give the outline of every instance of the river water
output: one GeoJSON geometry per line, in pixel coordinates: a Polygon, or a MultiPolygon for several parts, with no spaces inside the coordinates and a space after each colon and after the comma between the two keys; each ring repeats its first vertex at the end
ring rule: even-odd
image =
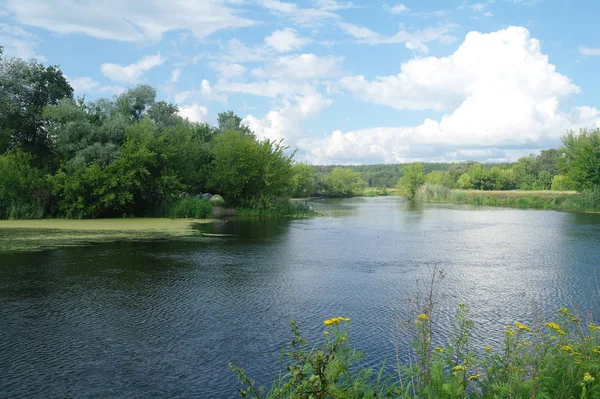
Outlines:
{"type": "MultiPolygon", "coordinates": [[[[246,368],[247,374],[267,386],[278,372],[280,349],[292,339],[288,321],[296,319],[304,336],[312,340],[322,335],[324,319],[336,316],[352,317],[351,335],[354,346],[365,351],[365,364],[375,367],[396,362],[394,321],[406,314],[406,298],[415,294],[416,281],[435,264],[445,271],[438,321],[440,343],[447,336],[454,306],[460,301],[468,304],[476,324],[472,347],[499,344],[505,323],[531,322],[537,315],[550,320],[559,307],[600,309],[600,215],[444,205],[413,205],[394,197],[353,199],[315,203],[327,216],[297,221],[220,222],[202,227],[205,231],[228,235],[148,242],[120,242],[37,252],[0,255],[0,398],[104,398],[108,397],[235,398],[238,379],[228,370],[229,361],[246,368]]],[[[406,343],[401,343],[400,358],[406,356],[406,343]]]]}

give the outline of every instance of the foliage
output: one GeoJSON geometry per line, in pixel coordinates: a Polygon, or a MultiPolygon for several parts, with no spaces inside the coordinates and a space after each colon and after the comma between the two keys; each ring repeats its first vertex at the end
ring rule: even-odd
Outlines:
{"type": "Polygon", "coordinates": [[[291,191],[290,183],[292,178],[291,164],[293,155],[288,157],[284,152],[287,148],[280,143],[273,142],[269,140],[258,140],[253,135],[249,135],[237,130],[228,130],[214,138],[213,145],[212,178],[211,183],[214,188],[224,196],[231,205],[239,205],[250,208],[270,208],[279,198],[289,198],[291,191]]]}
{"type": "Polygon", "coordinates": [[[590,188],[596,185],[600,185],[600,129],[592,130],[583,129],[578,133],[570,132],[562,138],[564,155],[561,161],[561,168],[573,184],[573,188],[579,191],[590,188]]]}
{"type": "Polygon", "coordinates": [[[213,215],[212,205],[209,201],[194,197],[188,197],[183,199],[177,200],[170,204],[168,208],[167,215],[172,218],[189,218],[200,219],[211,218],[213,215]]]}
{"type": "Polygon", "coordinates": [[[61,70],[56,66],[45,66],[34,61],[27,61],[20,59],[12,59],[0,58],[0,154],[10,148],[30,152],[36,159],[37,164],[42,165],[49,161],[50,151],[50,138],[43,126],[42,112],[45,106],[58,103],[62,99],[72,97],[73,90],[65,78],[61,70]]]}
{"type": "Polygon", "coordinates": [[[298,201],[279,200],[271,208],[236,208],[236,215],[241,218],[253,218],[257,217],[264,218],[285,218],[300,219],[313,217],[319,215],[319,213],[314,211],[310,205],[298,201]]]}
{"type": "Polygon", "coordinates": [[[15,152],[10,151],[0,156],[0,219],[18,219],[22,218],[33,219],[37,219],[44,216],[44,212],[49,200],[49,195],[42,171],[33,166],[33,157],[27,153],[19,151],[15,152]]]}
{"type": "Polygon", "coordinates": [[[562,209],[567,210],[573,211],[588,212],[600,212],[600,186],[595,186],[591,188],[583,190],[579,195],[574,196],[566,201],[562,205],[562,209]]]}
{"type": "Polygon", "coordinates": [[[425,183],[425,177],[424,168],[422,163],[416,163],[405,166],[403,169],[403,175],[397,184],[397,188],[400,194],[407,197],[410,201],[413,199],[415,195],[417,190],[421,185],[425,183]]]}
{"type": "Polygon", "coordinates": [[[293,175],[292,179],[293,193],[293,197],[300,198],[309,197],[313,195],[316,191],[316,183],[313,168],[309,165],[302,163],[295,163],[292,167],[292,171],[293,175]]]}
{"type": "Polygon", "coordinates": [[[317,189],[320,194],[329,197],[351,197],[361,195],[366,184],[361,178],[359,173],[347,168],[337,167],[332,170],[330,174],[321,176],[318,182],[318,187],[317,189]]]}

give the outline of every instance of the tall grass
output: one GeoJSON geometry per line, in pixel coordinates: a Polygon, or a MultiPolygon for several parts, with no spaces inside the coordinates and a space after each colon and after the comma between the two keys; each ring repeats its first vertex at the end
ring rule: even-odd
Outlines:
{"type": "Polygon", "coordinates": [[[423,202],[447,203],[506,207],[525,209],[547,209],[573,211],[593,211],[600,210],[600,189],[596,188],[584,191],[580,194],[573,192],[541,191],[521,191],[517,190],[507,191],[458,190],[452,190],[444,186],[438,185],[424,184],[416,191],[415,200],[423,202]]]}
{"type": "Polygon", "coordinates": [[[6,219],[12,220],[27,219],[41,219],[45,217],[45,213],[43,208],[39,204],[35,203],[21,202],[13,202],[6,208],[4,212],[0,212],[0,215],[4,214],[6,219]]]}
{"type": "Polygon", "coordinates": [[[569,210],[585,212],[600,212],[600,186],[596,186],[592,188],[582,191],[579,195],[569,199],[563,203],[563,209],[569,210]]]}
{"type": "Polygon", "coordinates": [[[272,218],[279,218],[300,219],[313,217],[319,215],[319,213],[313,210],[311,206],[301,201],[290,201],[284,200],[275,203],[272,207],[266,208],[236,208],[236,216],[243,218],[261,217],[272,218]]]}
{"type": "Polygon", "coordinates": [[[213,209],[212,205],[209,201],[193,197],[190,197],[178,200],[169,205],[166,210],[166,216],[173,218],[191,218],[198,219],[213,218],[213,209]]]}

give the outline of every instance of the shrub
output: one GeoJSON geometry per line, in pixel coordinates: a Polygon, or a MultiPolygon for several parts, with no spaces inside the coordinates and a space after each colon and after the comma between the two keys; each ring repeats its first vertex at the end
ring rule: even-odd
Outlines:
{"type": "Polygon", "coordinates": [[[189,197],[174,202],[169,206],[167,213],[168,216],[174,218],[193,218],[198,219],[211,218],[213,215],[213,209],[211,204],[209,201],[193,197],[189,197]]]}

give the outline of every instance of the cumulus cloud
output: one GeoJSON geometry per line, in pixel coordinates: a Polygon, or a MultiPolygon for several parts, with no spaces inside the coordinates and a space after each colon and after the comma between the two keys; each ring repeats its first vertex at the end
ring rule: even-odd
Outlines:
{"type": "Polygon", "coordinates": [[[558,138],[571,128],[600,126],[600,111],[591,107],[577,107],[567,112],[560,109],[561,101],[581,91],[567,77],[558,73],[542,52],[539,41],[533,39],[525,28],[512,27],[488,34],[471,32],[455,53],[447,57],[418,58],[403,64],[399,75],[382,77],[369,81],[362,77],[344,78],[341,84],[363,100],[396,108],[420,110],[430,109],[448,112],[439,120],[426,119],[420,126],[380,127],[347,132],[335,131],[325,139],[305,141],[304,147],[314,163],[347,162],[355,161],[370,162],[402,162],[417,159],[438,159],[449,160],[488,156],[496,160],[508,157],[506,149],[538,149],[558,144],[558,138]]]}
{"type": "Polygon", "coordinates": [[[219,91],[219,90],[214,88],[208,80],[204,79],[200,83],[200,88],[196,89],[196,88],[180,92],[175,95],[175,102],[180,103],[186,102],[192,99],[201,99],[207,101],[215,101],[223,103],[227,102],[227,96],[219,91]]]}
{"type": "Polygon", "coordinates": [[[317,93],[312,93],[307,95],[293,96],[293,102],[285,101],[283,105],[277,109],[269,112],[260,119],[250,114],[243,119],[243,123],[249,126],[259,138],[268,139],[277,141],[284,139],[286,144],[296,146],[298,139],[306,134],[302,127],[303,122],[320,114],[322,110],[330,106],[332,101],[317,93]]]}
{"type": "Polygon", "coordinates": [[[143,73],[155,67],[163,64],[166,60],[158,53],[155,55],[145,56],[137,62],[126,66],[123,66],[118,64],[106,63],[101,65],[101,70],[104,75],[110,79],[115,81],[132,84],[138,83],[143,73]]]}
{"type": "Polygon", "coordinates": [[[386,36],[379,33],[375,32],[368,28],[344,22],[338,22],[337,26],[351,36],[355,38],[361,43],[372,45],[385,44],[393,44],[404,43],[406,47],[411,50],[427,53],[428,49],[426,43],[434,41],[438,41],[441,43],[451,43],[457,39],[448,33],[457,26],[453,24],[448,24],[437,27],[428,28],[420,31],[413,32],[409,32],[405,30],[400,30],[395,34],[390,36],[386,36]]]}
{"type": "Polygon", "coordinates": [[[197,39],[203,39],[217,31],[225,29],[247,27],[256,23],[239,15],[239,11],[230,7],[227,1],[217,0],[206,0],[198,1],[176,0],[167,2],[160,0],[107,0],[100,2],[93,0],[57,0],[44,2],[37,0],[5,0],[4,4],[7,11],[15,17],[22,24],[45,29],[60,34],[82,33],[98,38],[130,42],[159,41],[165,32],[182,29],[190,30],[197,39]]]}
{"type": "Polygon", "coordinates": [[[190,104],[192,105],[180,106],[179,109],[178,115],[192,122],[205,123],[209,121],[208,115],[208,111],[207,107],[201,106],[198,104],[190,104]]]}
{"type": "Polygon", "coordinates": [[[301,47],[310,42],[310,39],[306,38],[299,37],[294,29],[286,28],[282,30],[276,30],[270,35],[265,38],[265,45],[279,52],[287,52],[300,49],[301,47]]]}
{"type": "Polygon", "coordinates": [[[81,77],[79,78],[69,79],[69,83],[77,94],[89,93],[94,91],[100,87],[100,83],[90,77],[81,77]]]}

